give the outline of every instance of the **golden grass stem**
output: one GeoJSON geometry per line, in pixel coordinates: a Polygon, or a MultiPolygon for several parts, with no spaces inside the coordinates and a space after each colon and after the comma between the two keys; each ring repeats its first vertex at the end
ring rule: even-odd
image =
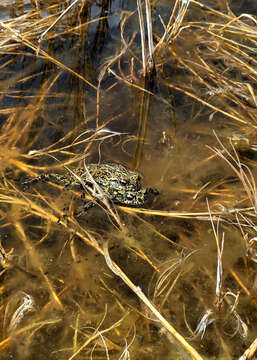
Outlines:
{"type": "Polygon", "coordinates": [[[14,30],[8,25],[0,21],[0,26],[5,29],[7,30],[16,37],[18,41],[20,41],[31,49],[35,51],[36,54],[41,54],[45,59],[50,61],[59,67],[71,73],[86,83],[95,90],[97,90],[97,87],[91,83],[84,77],[75,71],[70,68],[51,56],[45,51],[41,49],[37,46],[35,45],[29,40],[23,37],[21,34],[14,30]]]}
{"type": "Polygon", "coordinates": [[[107,265],[114,274],[120,277],[135,294],[147,307],[150,312],[159,320],[161,324],[178,342],[192,357],[193,359],[198,360],[203,360],[199,353],[187,342],[184,337],[179,334],[175,329],[159,312],[145,295],[142,291],[140,287],[136,286],[126,275],[119,267],[117,264],[112,261],[109,255],[108,249],[106,243],[104,246],[104,255],[107,265]]]}
{"type": "Polygon", "coordinates": [[[183,93],[203,104],[212,109],[232,119],[233,119],[242,124],[247,125],[255,129],[257,129],[257,125],[251,123],[221,109],[201,99],[197,96],[190,92],[181,88],[170,83],[167,83],[167,86],[183,93]]]}
{"type": "Polygon", "coordinates": [[[141,44],[142,52],[141,50],[142,58],[142,63],[143,73],[146,74],[146,57],[145,40],[145,32],[143,14],[142,5],[141,0],[137,0],[137,5],[139,20],[140,31],[141,37],[141,44]]]}
{"type": "Polygon", "coordinates": [[[61,14],[51,25],[51,26],[48,27],[41,35],[38,42],[40,43],[43,39],[46,34],[60,21],[73,6],[76,6],[74,5],[82,0],[74,0],[61,14]]]}

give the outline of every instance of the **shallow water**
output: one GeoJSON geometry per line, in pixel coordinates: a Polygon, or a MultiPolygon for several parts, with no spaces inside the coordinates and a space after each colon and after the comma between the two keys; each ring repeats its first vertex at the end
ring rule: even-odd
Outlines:
{"type": "MultiPolygon", "coordinates": [[[[136,2],[108,1],[99,4],[84,2],[84,8],[74,7],[41,42],[38,57],[33,48],[38,39],[36,26],[47,28],[45,22],[48,15],[65,9],[63,3],[41,4],[33,27],[23,25],[30,42],[21,44],[12,39],[1,45],[0,102],[2,160],[1,211],[1,235],[3,248],[12,255],[3,254],[2,293],[2,327],[0,347],[1,359],[66,359],[105,358],[118,359],[128,343],[131,358],[150,359],[187,358],[181,345],[175,346],[168,333],[123,281],[109,269],[100,250],[107,244],[110,256],[136,286],[140,288],[167,320],[204,357],[209,359],[238,358],[256,337],[256,282],[255,239],[255,211],[238,175],[225,160],[215,154],[214,148],[222,149],[220,155],[226,154],[223,146],[235,157],[231,143],[238,149],[239,159],[250,167],[254,180],[256,176],[256,106],[248,84],[255,91],[254,61],[244,55],[253,44],[250,37],[243,40],[240,54],[229,46],[232,41],[241,43],[241,35],[237,29],[225,34],[231,41],[224,44],[219,40],[220,32],[214,33],[215,23],[228,23],[227,12],[223,2],[209,1],[203,3],[221,12],[216,13],[192,3],[184,20],[187,25],[173,43],[162,47],[156,56],[156,72],[150,85],[141,75],[142,68],[138,19],[135,10],[136,2]],[[83,153],[86,163],[110,161],[120,163],[143,174],[143,186],[157,188],[161,194],[152,197],[145,203],[146,213],[136,208],[110,207],[117,212],[114,216],[97,206],[76,218],[70,216],[84,205],[80,193],[42,182],[24,189],[23,180],[43,172],[67,172],[82,164],[83,153]],[[218,234],[219,246],[224,235],[223,271],[221,289],[224,299],[218,308],[216,295],[217,247],[213,226],[218,234]],[[109,67],[113,71],[102,78],[98,105],[97,100],[97,84],[105,65],[124,48],[120,34],[121,20],[130,15],[124,24],[124,38],[128,44],[135,32],[135,38],[129,49],[109,67]],[[205,332],[196,336],[194,332],[203,316],[208,314],[209,322],[205,332]],[[107,14],[108,18],[83,27],[78,25],[107,14]],[[208,206],[220,216],[210,221],[208,206]],[[34,305],[28,305],[25,293],[32,298],[34,305]],[[239,300],[235,310],[230,306],[239,300]],[[152,94],[143,91],[146,87],[152,94]]],[[[155,43],[163,33],[160,16],[167,25],[171,11],[170,2],[162,1],[153,4],[153,28],[155,43]]],[[[30,3],[20,2],[13,7],[7,2],[2,19],[26,14],[35,9],[30,3]]],[[[233,1],[231,8],[237,16],[242,12],[254,12],[253,2],[233,1]]],[[[17,31],[23,29],[21,22],[11,24],[17,31]]]]}

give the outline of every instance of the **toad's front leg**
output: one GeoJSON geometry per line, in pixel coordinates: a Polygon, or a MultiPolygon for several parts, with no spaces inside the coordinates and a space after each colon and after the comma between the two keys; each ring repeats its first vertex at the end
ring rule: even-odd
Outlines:
{"type": "Polygon", "coordinates": [[[49,174],[43,174],[39,175],[39,176],[32,179],[29,179],[22,182],[22,185],[24,185],[26,189],[27,188],[31,185],[32,185],[38,182],[46,182],[50,181],[49,176],[49,174]]]}
{"type": "Polygon", "coordinates": [[[62,185],[66,187],[69,187],[71,183],[71,177],[66,175],[55,173],[50,173],[48,174],[42,174],[35,178],[27,180],[22,183],[22,185],[25,185],[25,187],[29,187],[29,186],[34,184],[38,182],[52,182],[58,185],[62,185]]]}

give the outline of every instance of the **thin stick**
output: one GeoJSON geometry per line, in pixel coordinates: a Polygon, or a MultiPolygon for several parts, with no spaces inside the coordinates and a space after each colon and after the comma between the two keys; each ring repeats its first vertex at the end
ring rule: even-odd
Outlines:
{"type": "Polygon", "coordinates": [[[142,7],[141,0],[137,0],[137,4],[139,20],[140,30],[141,38],[142,56],[143,72],[145,76],[146,70],[146,57],[145,40],[145,31],[144,24],[142,7]]]}
{"type": "Polygon", "coordinates": [[[153,55],[154,49],[153,38],[152,27],[151,8],[150,1],[148,0],[146,0],[146,18],[147,24],[148,40],[149,56],[150,64],[150,68],[152,69],[154,65],[154,60],[153,55]]]}

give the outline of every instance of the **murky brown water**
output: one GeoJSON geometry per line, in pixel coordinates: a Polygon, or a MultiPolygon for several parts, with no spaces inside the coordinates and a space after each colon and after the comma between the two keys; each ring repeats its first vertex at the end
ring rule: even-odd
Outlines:
{"type": "MultiPolygon", "coordinates": [[[[2,255],[1,290],[1,359],[128,359],[128,351],[131,359],[184,359],[190,356],[183,346],[175,343],[169,332],[141,301],[135,287],[133,292],[121,278],[108,267],[102,252],[107,243],[110,256],[136,287],[140,288],[156,308],[201,356],[208,359],[237,359],[250,345],[256,336],[256,214],[254,210],[255,189],[249,186],[256,177],[256,87],[253,21],[246,17],[243,24],[233,20],[230,30],[220,30],[233,18],[222,1],[204,1],[206,8],[192,1],[184,20],[185,26],[173,42],[160,47],[155,56],[156,70],[151,86],[143,79],[138,21],[135,2],[77,3],[45,37],[37,55],[34,48],[40,35],[47,27],[47,16],[65,10],[66,4],[50,1],[41,5],[30,23],[8,23],[9,27],[25,34],[22,42],[0,38],[0,72],[1,162],[2,180],[0,194],[2,255]],[[38,174],[54,171],[65,173],[83,163],[83,157],[86,163],[110,161],[120,163],[143,174],[143,186],[157,188],[160,194],[144,204],[145,212],[138,208],[112,207],[113,215],[98,205],[78,217],[71,216],[84,204],[80,193],[43,181],[25,188],[21,182],[38,174]],[[217,247],[213,226],[216,230],[219,247],[224,236],[220,306],[216,297],[217,247]],[[98,81],[104,68],[124,47],[120,34],[121,23],[125,42],[129,43],[135,33],[135,38],[127,50],[109,66],[112,72],[106,73],[101,82],[101,91],[97,92],[98,81]],[[88,25],[79,25],[108,14],[109,17],[88,25]],[[235,172],[222,156],[226,156],[235,167],[235,172]],[[208,207],[214,214],[212,227],[208,207]],[[194,333],[200,323],[202,332],[194,333]],[[220,149],[220,156],[216,156],[215,149],[220,149]],[[238,158],[232,147],[236,146],[238,158]]],[[[158,42],[163,33],[162,21],[167,25],[172,9],[169,1],[154,2],[152,10],[154,41],[158,42]]],[[[1,19],[12,19],[37,10],[30,4],[5,2],[1,19]]],[[[233,1],[231,8],[237,16],[246,10],[254,14],[253,2],[233,1]]]]}

